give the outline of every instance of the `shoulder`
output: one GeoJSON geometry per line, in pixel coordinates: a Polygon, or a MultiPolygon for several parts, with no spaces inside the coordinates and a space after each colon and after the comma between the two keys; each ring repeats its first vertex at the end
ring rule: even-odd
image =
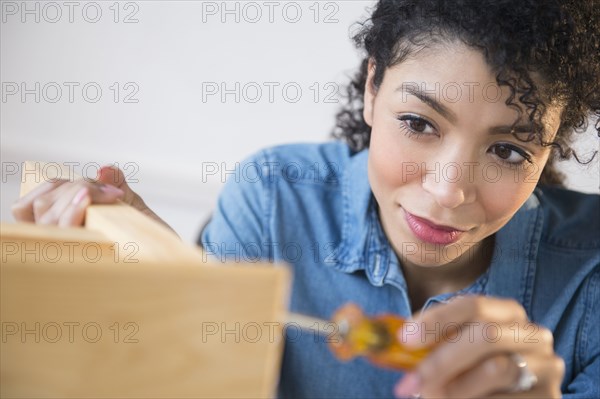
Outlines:
{"type": "Polygon", "coordinates": [[[305,194],[332,191],[339,191],[343,175],[352,159],[352,152],[346,144],[341,142],[327,142],[323,143],[303,143],[279,145],[263,149],[251,155],[236,165],[235,171],[230,174],[221,193],[221,198],[234,197],[235,200],[242,199],[252,202],[253,196],[263,200],[278,192],[279,197],[283,192],[301,192],[305,194]]]}
{"type": "Polygon", "coordinates": [[[516,286],[525,287],[522,301],[532,320],[550,329],[554,333],[555,350],[565,361],[565,375],[562,387],[563,392],[584,392],[589,395],[589,388],[595,384],[587,381],[588,366],[594,362],[598,363],[600,346],[597,331],[599,313],[592,310],[598,308],[600,277],[600,196],[595,194],[587,194],[559,188],[541,186],[535,189],[531,204],[536,213],[539,217],[529,227],[539,239],[525,245],[532,250],[532,256],[537,262],[526,261],[530,265],[525,275],[512,282],[516,286]],[[528,281],[525,285],[520,281],[528,281]]]}
{"type": "Polygon", "coordinates": [[[561,188],[547,187],[540,186],[536,189],[535,194],[539,201],[543,216],[542,241],[547,244],[558,247],[585,250],[600,249],[600,195],[583,193],[561,188]]]}
{"type": "Polygon", "coordinates": [[[231,248],[240,243],[283,241],[290,237],[297,237],[300,228],[308,229],[320,234],[320,239],[331,238],[341,222],[342,183],[344,174],[352,158],[352,154],[348,146],[341,142],[287,144],[262,149],[236,164],[235,170],[228,171],[227,180],[221,191],[211,220],[202,231],[201,242],[227,242],[231,248]]]}
{"type": "Polygon", "coordinates": [[[238,192],[258,192],[268,190],[273,183],[278,186],[281,181],[285,183],[316,183],[336,185],[352,155],[348,146],[340,142],[327,142],[325,143],[305,143],[285,144],[262,149],[252,154],[236,164],[235,169],[229,172],[221,196],[228,195],[233,191],[238,192]]]}
{"type": "Polygon", "coordinates": [[[299,143],[280,145],[264,149],[260,153],[260,157],[266,164],[270,176],[288,183],[310,183],[320,185],[338,185],[341,176],[352,156],[350,149],[344,142],[327,142],[325,143],[299,143]]]}

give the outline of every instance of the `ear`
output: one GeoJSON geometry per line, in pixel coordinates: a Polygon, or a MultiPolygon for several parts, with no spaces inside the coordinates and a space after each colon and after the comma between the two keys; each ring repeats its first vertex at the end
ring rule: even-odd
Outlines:
{"type": "Polygon", "coordinates": [[[374,102],[376,94],[376,90],[373,81],[376,66],[373,58],[369,58],[367,69],[367,76],[365,84],[364,96],[363,100],[364,106],[363,113],[363,117],[368,126],[372,127],[373,117],[374,102]]]}

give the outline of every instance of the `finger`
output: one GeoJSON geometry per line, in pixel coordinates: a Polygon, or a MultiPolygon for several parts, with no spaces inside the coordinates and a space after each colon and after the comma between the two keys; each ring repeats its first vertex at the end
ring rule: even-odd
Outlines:
{"type": "MultiPolygon", "coordinates": [[[[51,196],[54,200],[49,208],[45,209],[42,214],[34,204],[34,212],[36,220],[39,224],[58,224],[62,215],[75,200],[79,203],[83,198],[75,198],[82,189],[86,188],[86,195],[90,195],[90,203],[114,203],[125,194],[120,190],[113,186],[88,182],[81,180],[76,183],[63,186],[53,192],[46,194],[46,196],[51,196]]],[[[44,204],[51,201],[43,198],[42,198],[44,204]]]]}
{"type": "Polygon", "coordinates": [[[412,372],[404,375],[400,381],[395,385],[394,390],[394,396],[397,398],[402,398],[421,397],[421,383],[418,373],[412,372]]]}
{"type": "Polygon", "coordinates": [[[97,179],[101,183],[112,185],[116,187],[121,188],[122,185],[126,185],[126,180],[124,175],[121,170],[117,167],[112,165],[105,165],[98,170],[97,179]]]}
{"type": "Polygon", "coordinates": [[[472,369],[467,371],[448,383],[444,388],[445,397],[452,398],[477,398],[484,397],[496,392],[507,391],[517,383],[520,372],[518,367],[507,354],[497,354],[486,359],[481,363],[472,369]]]}
{"type": "MultiPolygon", "coordinates": [[[[420,363],[417,370],[424,384],[436,389],[441,388],[461,374],[476,367],[491,357],[514,352],[532,356],[550,356],[553,352],[553,337],[550,331],[533,324],[501,326],[496,323],[485,323],[474,329],[464,336],[462,329],[460,338],[455,342],[448,342],[441,344],[434,349],[429,356],[420,363]],[[535,334],[531,335],[533,325],[535,334]]],[[[488,384],[487,380],[481,383],[488,384]]]]}
{"type": "MultiPolygon", "coordinates": [[[[39,205],[35,205],[35,211],[36,221],[38,224],[53,225],[58,224],[59,220],[63,213],[74,200],[78,193],[83,189],[88,190],[85,187],[86,183],[82,182],[78,182],[78,183],[62,186],[62,188],[46,195],[46,197],[54,198],[50,206],[42,210],[39,205]]],[[[47,198],[39,199],[44,205],[50,202],[47,198]]]]}
{"type": "Polygon", "coordinates": [[[31,222],[35,221],[33,207],[33,203],[35,199],[57,188],[68,181],[66,180],[60,180],[56,181],[48,181],[41,184],[19,199],[11,206],[11,211],[16,220],[22,222],[31,222]]]}
{"type": "MultiPolygon", "coordinates": [[[[564,371],[564,361],[555,355],[543,356],[522,356],[527,362],[528,370],[537,377],[538,382],[531,390],[523,392],[510,392],[518,383],[521,371],[509,354],[501,354],[488,358],[478,366],[461,375],[447,385],[444,389],[444,397],[453,398],[477,398],[495,395],[499,397],[556,397],[556,392],[560,398],[560,385],[564,371]]],[[[423,394],[433,394],[425,389],[423,394]]]]}
{"type": "Polygon", "coordinates": [[[88,188],[85,187],[80,189],[62,214],[59,218],[58,224],[60,227],[77,226],[83,225],[85,217],[86,208],[90,205],[91,201],[89,194],[88,188]]]}
{"type": "MultiPolygon", "coordinates": [[[[55,188],[55,189],[40,195],[33,199],[32,207],[33,209],[33,214],[35,222],[38,223],[42,220],[44,216],[54,205],[58,199],[67,194],[76,183],[65,182],[65,183],[55,188]]],[[[46,223],[42,222],[42,224],[50,224],[46,223]]]]}
{"type": "Polygon", "coordinates": [[[439,305],[418,315],[412,322],[408,322],[400,332],[399,338],[403,344],[416,348],[435,345],[439,343],[440,335],[428,333],[428,332],[441,330],[450,333],[455,331],[465,325],[489,320],[502,324],[507,324],[515,322],[523,323],[528,320],[526,313],[521,305],[513,300],[479,296],[465,296],[446,304],[439,305]]]}
{"type": "Polygon", "coordinates": [[[89,190],[89,194],[93,203],[102,204],[108,204],[115,203],[119,199],[123,199],[125,195],[124,191],[112,185],[108,184],[98,183],[87,186],[89,190]]]}

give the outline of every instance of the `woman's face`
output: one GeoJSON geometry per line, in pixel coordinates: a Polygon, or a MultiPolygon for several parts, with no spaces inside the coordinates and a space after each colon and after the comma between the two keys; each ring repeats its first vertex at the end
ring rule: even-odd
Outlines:
{"type": "MultiPolygon", "coordinates": [[[[482,241],[503,227],[532,193],[549,156],[549,147],[542,147],[535,141],[523,143],[510,134],[510,128],[519,116],[517,111],[504,105],[510,93],[508,87],[496,85],[495,77],[481,54],[462,45],[457,44],[431,48],[385,71],[384,79],[376,92],[372,87],[373,68],[370,64],[365,95],[364,118],[372,128],[368,168],[369,180],[379,207],[379,214],[385,233],[396,252],[403,260],[419,266],[441,266],[465,257],[475,249],[480,248],[482,241]]],[[[550,139],[558,129],[560,111],[559,107],[549,107],[544,123],[550,139]]],[[[516,128],[526,137],[530,130],[527,116],[523,115],[516,128]]]]}

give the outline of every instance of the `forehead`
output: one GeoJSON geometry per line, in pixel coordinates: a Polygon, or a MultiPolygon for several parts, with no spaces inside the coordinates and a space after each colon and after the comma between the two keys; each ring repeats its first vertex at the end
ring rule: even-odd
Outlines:
{"type": "MultiPolygon", "coordinates": [[[[452,43],[436,44],[413,53],[406,59],[390,68],[386,71],[382,85],[395,86],[393,90],[402,85],[411,85],[426,89],[430,94],[438,96],[440,101],[457,102],[464,98],[451,95],[460,90],[467,99],[493,99],[500,95],[499,90],[509,91],[508,89],[497,85],[495,74],[486,62],[483,54],[459,43],[452,43]]],[[[508,98],[507,93],[502,93],[503,97],[508,98]]]]}
{"type": "MultiPolygon", "coordinates": [[[[512,96],[511,87],[497,84],[495,71],[488,65],[482,52],[473,49],[459,42],[451,43],[438,43],[411,54],[408,58],[386,70],[380,89],[402,103],[411,104],[418,104],[420,100],[411,94],[416,90],[427,95],[451,110],[464,122],[505,124],[529,122],[524,105],[518,101],[518,96],[513,100],[514,106],[508,107],[505,102],[512,96]],[[520,115],[515,106],[521,110],[520,115]]],[[[546,134],[552,138],[559,126],[562,107],[556,103],[548,106],[543,121],[546,134]]]]}

